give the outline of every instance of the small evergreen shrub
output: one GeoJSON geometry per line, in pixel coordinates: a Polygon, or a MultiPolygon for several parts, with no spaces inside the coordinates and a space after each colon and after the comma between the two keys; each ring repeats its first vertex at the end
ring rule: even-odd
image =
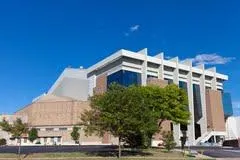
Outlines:
{"type": "Polygon", "coordinates": [[[169,151],[173,149],[175,149],[173,148],[177,145],[176,144],[174,140],[173,133],[169,131],[167,132],[163,132],[163,143],[165,144],[163,144],[165,148],[165,150],[166,148],[168,152],[169,151]]]}
{"type": "Polygon", "coordinates": [[[6,145],[6,139],[2,138],[1,140],[0,138],[0,146],[6,145]]]}

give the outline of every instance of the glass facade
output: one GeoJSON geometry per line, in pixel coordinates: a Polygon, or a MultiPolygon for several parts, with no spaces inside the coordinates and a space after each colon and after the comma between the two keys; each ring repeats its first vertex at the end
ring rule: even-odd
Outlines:
{"type": "Polygon", "coordinates": [[[128,87],[126,86],[135,85],[133,84],[137,85],[141,85],[141,75],[140,73],[123,70],[119,70],[121,71],[118,71],[112,74],[107,76],[107,85],[108,87],[111,83],[115,82],[119,84],[128,87]]]}
{"type": "Polygon", "coordinates": [[[194,102],[194,120],[195,122],[199,121],[202,116],[202,108],[201,99],[200,86],[196,84],[193,84],[193,96],[194,100],[193,98],[194,102]]]}
{"type": "Polygon", "coordinates": [[[179,88],[183,89],[187,92],[185,93],[188,93],[187,83],[183,81],[179,81],[179,88]]]}
{"type": "Polygon", "coordinates": [[[231,97],[230,93],[222,93],[222,99],[223,103],[224,115],[226,117],[232,116],[233,114],[233,109],[232,104],[231,97]]]}
{"type": "MultiPolygon", "coordinates": [[[[181,81],[179,81],[179,88],[184,89],[182,90],[186,90],[185,91],[188,96],[188,91],[187,82],[181,81]]],[[[189,112],[189,107],[187,107],[187,108],[189,112]]]]}

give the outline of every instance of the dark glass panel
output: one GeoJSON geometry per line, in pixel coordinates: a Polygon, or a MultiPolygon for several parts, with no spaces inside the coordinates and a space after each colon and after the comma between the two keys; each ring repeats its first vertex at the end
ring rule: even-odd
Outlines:
{"type": "Polygon", "coordinates": [[[121,70],[112,74],[107,77],[107,85],[108,87],[111,83],[115,82],[121,85],[126,86],[126,87],[134,84],[136,85],[140,85],[141,83],[141,74],[139,73],[123,70],[121,70]]]}
{"type": "Polygon", "coordinates": [[[230,93],[222,93],[222,97],[223,105],[224,113],[225,117],[228,117],[233,115],[233,109],[232,104],[231,97],[230,93]]]}
{"type": "MultiPolygon", "coordinates": [[[[184,89],[182,90],[186,90],[185,91],[188,96],[188,90],[187,83],[183,81],[179,81],[179,88],[184,89]]],[[[189,112],[189,107],[187,107],[187,108],[189,112]]]]}
{"type": "Polygon", "coordinates": [[[193,96],[194,100],[193,98],[194,102],[194,118],[195,122],[199,121],[202,116],[202,108],[201,99],[200,86],[196,84],[193,84],[193,96]]]}
{"type": "Polygon", "coordinates": [[[201,125],[196,123],[195,124],[195,139],[198,139],[196,138],[201,137],[201,125]]]}

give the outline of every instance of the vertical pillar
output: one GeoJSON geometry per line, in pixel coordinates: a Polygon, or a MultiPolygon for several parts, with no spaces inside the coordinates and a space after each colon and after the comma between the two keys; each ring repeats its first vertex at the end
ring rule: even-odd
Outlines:
{"type": "Polygon", "coordinates": [[[164,80],[164,53],[162,52],[156,55],[154,56],[159,59],[160,63],[158,70],[158,79],[160,79],[164,80]]]}
{"type": "Polygon", "coordinates": [[[214,78],[213,76],[211,87],[213,90],[217,90],[217,85],[216,72],[216,67],[211,67],[213,68],[209,68],[206,70],[212,71],[214,74],[214,78]]]}
{"type": "Polygon", "coordinates": [[[146,86],[147,82],[147,57],[148,53],[147,52],[147,48],[143,48],[145,49],[141,50],[137,53],[145,55],[144,56],[144,60],[142,64],[142,72],[141,77],[142,85],[145,86],[146,86]]]}
{"type": "Polygon", "coordinates": [[[187,134],[188,138],[189,145],[194,145],[195,137],[195,133],[194,116],[194,110],[193,93],[192,76],[192,62],[191,60],[187,60],[183,62],[183,64],[188,65],[190,67],[189,71],[187,75],[187,84],[188,94],[189,112],[191,113],[190,118],[191,118],[189,122],[187,134]]]}
{"type": "MultiPolygon", "coordinates": [[[[175,62],[176,64],[176,68],[174,68],[173,75],[173,83],[177,85],[179,85],[179,69],[178,65],[179,61],[178,57],[176,57],[169,60],[170,61],[175,62]]],[[[182,145],[181,144],[180,137],[181,137],[180,124],[173,124],[173,131],[174,139],[178,146],[182,145]]]]}
{"type": "Polygon", "coordinates": [[[205,75],[204,70],[205,68],[203,64],[196,67],[202,70],[202,75],[200,77],[200,92],[201,96],[202,112],[202,117],[199,121],[199,122],[201,126],[201,135],[202,135],[207,132],[207,122],[206,107],[206,96],[205,81],[205,75]]]}

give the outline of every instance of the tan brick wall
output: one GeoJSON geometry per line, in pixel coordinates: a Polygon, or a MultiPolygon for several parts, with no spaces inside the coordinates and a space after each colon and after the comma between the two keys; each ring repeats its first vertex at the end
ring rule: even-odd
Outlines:
{"type": "Polygon", "coordinates": [[[94,89],[94,93],[97,94],[101,94],[105,92],[106,92],[107,88],[107,74],[103,74],[99,75],[96,79],[96,87],[94,89]]]}
{"type": "Polygon", "coordinates": [[[150,85],[156,85],[162,88],[168,85],[168,82],[166,80],[162,80],[157,78],[154,78],[150,77],[152,78],[147,78],[147,84],[150,85]]]}
{"type": "Polygon", "coordinates": [[[28,117],[28,121],[29,125],[34,126],[43,126],[68,125],[72,125],[77,124],[80,120],[80,116],[84,109],[89,109],[89,102],[79,101],[57,101],[55,102],[39,102],[33,103],[25,108],[15,113],[17,115],[27,115],[28,117]]]}
{"type": "Polygon", "coordinates": [[[211,131],[225,131],[225,125],[224,114],[222,100],[222,96],[220,91],[210,90],[206,90],[206,104],[207,116],[207,120],[208,130],[211,131]]]}
{"type": "MultiPolygon", "coordinates": [[[[43,98],[45,99],[42,99],[31,104],[27,106],[21,110],[15,113],[15,115],[23,115],[28,117],[28,123],[29,125],[34,127],[49,128],[57,128],[57,130],[51,131],[44,131],[42,130],[38,132],[40,138],[41,137],[58,137],[58,136],[62,137],[62,141],[64,142],[68,142],[73,143],[71,136],[71,134],[72,130],[62,131],[58,131],[58,128],[66,127],[67,128],[72,128],[76,123],[77,125],[80,121],[80,117],[84,110],[89,109],[90,109],[89,102],[87,101],[78,101],[58,98],[54,100],[54,99],[46,97],[43,98]]],[[[80,133],[80,142],[89,143],[93,142],[99,143],[103,142],[104,143],[110,143],[110,136],[109,134],[106,140],[106,137],[99,137],[95,135],[90,136],[86,136],[83,130],[81,130],[80,133]]]]}

